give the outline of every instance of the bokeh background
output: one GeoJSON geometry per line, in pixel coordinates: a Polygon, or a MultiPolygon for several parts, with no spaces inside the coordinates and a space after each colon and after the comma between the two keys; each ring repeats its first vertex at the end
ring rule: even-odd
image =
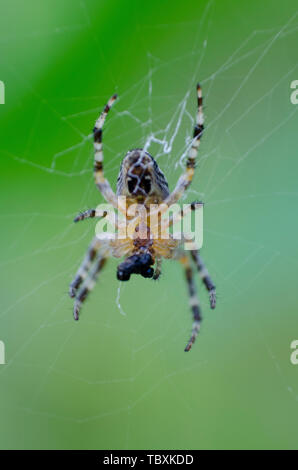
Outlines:
{"type": "Polygon", "coordinates": [[[0,78],[5,84],[5,105],[0,105],[1,205],[1,284],[0,339],[6,343],[6,365],[0,366],[0,448],[168,449],[298,448],[298,367],[290,363],[290,342],[298,337],[297,306],[297,107],[290,102],[291,82],[298,79],[297,49],[298,31],[297,1],[270,0],[243,2],[232,0],[189,1],[55,0],[0,1],[0,78]],[[192,327],[183,272],[176,262],[165,262],[160,283],[134,276],[129,283],[120,285],[115,277],[116,261],[110,261],[84,308],[79,322],[72,321],[72,300],[67,297],[68,286],[94,233],[95,222],[71,223],[78,211],[93,207],[103,201],[92,180],[93,147],[90,134],[96,117],[112,92],[121,96],[109,116],[104,135],[106,175],[114,186],[122,157],[128,149],[144,145],[151,136],[156,137],[149,149],[167,175],[172,188],[181,171],[195,116],[195,83],[201,81],[205,99],[206,130],[200,152],[196,178],[184,202],[200,199],[205,202],[203,256],[218,288],[218,307],[210,312],[207,294],[197,279],[204,316],[201,334],[190,354],[182,352],[192,327]]]}

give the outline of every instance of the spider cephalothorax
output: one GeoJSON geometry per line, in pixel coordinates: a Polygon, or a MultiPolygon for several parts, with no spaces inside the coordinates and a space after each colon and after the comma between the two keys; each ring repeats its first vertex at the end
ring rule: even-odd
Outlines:
{"type": "MultiPolygon", "coordinates": [[[[106,117],[117,96],[112,96],[95,124],[94,131],[94,173],[96,185],[108,203],[121,212],[126,221],[137,221],[129,237],[119,237],[122,222],[115,219],[115,227],[118,231],[118,237],[100,239],[96,237],[92,240],[87,253],[73,281],[70,285],[70,296],[75,297],[74,312],[75,321],[79,319],[79,312],[82,304],[93,287],[98,274],[105,264],[108,257],[125,257],[124,261],[120,263],[117,269],[117,278],[121,281],[128,281],[132,274],[138,274],[146,278],[156,279],[160,276],[162,259],[176,259],[180,261],[185,271],[193,317],[193,326],[191,336],[184,350],[190,350],[198,334],[202,318],[200,307],[193,278],[193,272],[187,251],[182,248],[182,243],[174,239],[171,235],[164,239],[159,234],[160,218],[152,225],[151,218],[146,215],[140,221],[132,215],[130,210],[134,203],[148,212],[149,206],[162,206],[167,208],[178,202],[191,183],[194,174],[196,159],[201,137],[204,129],[204,123],[201,88],[198,84],[197,89],[198,109],[191,146],[186,163],[186,170],[180,177],[173,191],[169,191],[167,180],[153,157],[143,149],[134,149],[128,152],[121,163],[117,184],[116,195],[104,175],[103,166],[102,131],[106,117]],[[120,196],[125,196],[125,204],[118,206],[118,200],[120,196]]],[[[215,307],[216,300],[215,287],[203,262],[198,251],[194,249],[189,252],[194,263],[209,294],[211,308],[215,307]]],[[[80,214],[75,218],[75,222],[92,217],[108,217],[108,212],[91,209],[80,214]]],[[[199,206],[194,203],[190,205],[191,210],[195,210],[199,206]]],[[[179,215],[183,218],[185,213],[181,210],[179,215]]],[[[172,225],[173,219],[169,219],[168,226],[172,225]]]]}

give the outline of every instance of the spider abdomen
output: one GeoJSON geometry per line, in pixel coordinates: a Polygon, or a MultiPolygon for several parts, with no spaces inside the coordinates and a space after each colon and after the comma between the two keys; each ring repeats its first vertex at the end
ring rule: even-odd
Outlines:
{"type": "Polygon", "coordinates": [[[117,195],[127,196],[134,204],[137,200],[142,201],[149,197],[154,203],[159,203],[169,195],[169,190],[167,181],[163,173],[154,159],[149,153],[142,149],[133,149],[126,154],[121,164],[117,184],[117,195]]]}

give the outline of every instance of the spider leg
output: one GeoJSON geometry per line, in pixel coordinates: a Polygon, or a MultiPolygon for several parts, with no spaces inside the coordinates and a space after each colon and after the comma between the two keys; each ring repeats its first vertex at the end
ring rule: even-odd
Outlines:
{"type": "Polygon", "coordinates": [[[170,216],[168,222],[168,227],[169,227],[176,223],[180,220],[184,218],[190,211],[194,211],[203,206],[203,202],[197,201],[195,201],[188,205],[186,209],[181,209],[181,211],[180,212],[170,216]]]}
{"type": "Polygon", "coordinates": [[[203,102],[202,91],[200,86],[198,83],[197,88],[197,95],[198,107],[196,119],[196,123],[194,127],[194,131],[192,144],[186,163],[186,170],[180,177],[175,188],[171,194],[164,200],[164,203],[170,206],[178,201],[189,186],[193,178],[195,167],[196,159],[200,143],[200,140],[203,133],[204,127],[203,102]]]}
{"type": "Polygon", "coordinates": [[[190,306],[192,310],[193,318],[192,332],[189,340],[184,350],[186,352],[190,351],[191,348],[194,343],[199,332],[202,319],[201,311],[199,302],[194,282],[193,277],[193,273],[188,257],[184,254],[180,259],[180,261],[184,267],[185,271],[185,274],[187,282],[189,294],[189,298],[190,306]]]}
{"type": "Polygon", "coordinates": [[[205,286],[209,293],[210,305],[212,309],[214,309],[216,305],[216,288],[212,281],[208,271],[200,255],[198,250],[192,250],[191,253],[192,259],[193,259],[195,263],[201,278],[205,286]]]}
{"type": "Polygon", "coordinates": [[[113,227],[117,229],[122,226],[119,222],[117,214],[106,211],[104,211],[100,209],[90,209],[83,212],[81,212],[74,220],[75,223],[82,220],[89,218],[106,218],[106,219],[113,227]]]}
{"type": "Polygon", "coordinates": [[[78,289],[83,281],[87,276],[92,264],[101,245],[100,241],[95,237],[92,241],[89,246],[86,254],[74,278],[69,287],[69,294],[71,298],[75,297],[78,289]]]}
{"type": "Polygon", "coordinates": [[[81,212],[75,217],[74,221],[75,223],[88,218],[100,217],[104,217],[108,214],[107,213],[105,210],[104,212],[102,211],[99,212],[95,209],[88,209],[87,211],[81,212]]]}
{"type": "Polygon", "coordinates": [[[76,321],[79,319],[79,314],[82,304],[86,299],[88,295],[94,287],[99,273],[102,269],[106,262],[107,258],[100,255],[97,259],[89,273],[89,274],[85,281],[83,285],[76,296],[73,314],[76,321]]]}
{"type": "Polygon", "coordinates": [[[161,274],[162,258],[157,258],[156,262],[156,266],[154,274],[152,278],[154,280],[158,280],[161,274]]]}
{"type": "Polygon", "coordinates": [[[94,174],[96,185],[103,195],[106,200],[111,204],[112,204],[114,208],[118,208],[118,201],[117,197],[113,191],[108,181],[104,176],[103,165],[103,157],[102,140],[103,128],[105,120],[109,111],[117,98],[117,96],[115,93],[109,100],[107,104],[97,120],[95,126],[93,130],[94,142],[94,174]]]}

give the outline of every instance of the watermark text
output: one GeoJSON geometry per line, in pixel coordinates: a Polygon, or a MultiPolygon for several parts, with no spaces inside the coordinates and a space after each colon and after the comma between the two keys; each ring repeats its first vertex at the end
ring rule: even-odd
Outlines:
{"type": "Polygon", "coordinates": [[[4,82],[0,80],[0,104],[5,104],[5,86],[4,82]]]}
{"type": "Polygon", "coordinates": [[[298,340],[293,340],[290,346],[293,351],[292,352],[290,358],[291,363],[294,365],[298,365],[298,340]]]}
{"type": "Polygon", "coordinates": [[[0,340],[0,365],[4,365],[5,363],[5,347],[4,342],[0,340]]]}
{"type": "Polygon", "coordinates": [[[290,85],[290,88],[295,90],[292,92],[290,97],[291,103],[295,105],[298,104],[298,80],[293,80],[290,85]]]}
{"type": "Polygon", "coordinates": [[[150,204],[148,208],[143,204],[130,204],[126,206],[125,197],[120,196],[118,202],[118,213],[115,212],[115,208],[109,204],[101,204],[96,208],[95,217],[100,219],[96,225],[96,235],[99,240],[124,240],[128,239],[147,242],[157,240],[160,244],[167,240],[169,243],[184,244],[184,250],[197,250],[201,248],[203,244],[203,204],[199,203],[183,204],[184,205],[174,204],[169,206],[163,203],[159,204],[150,204]]]}

